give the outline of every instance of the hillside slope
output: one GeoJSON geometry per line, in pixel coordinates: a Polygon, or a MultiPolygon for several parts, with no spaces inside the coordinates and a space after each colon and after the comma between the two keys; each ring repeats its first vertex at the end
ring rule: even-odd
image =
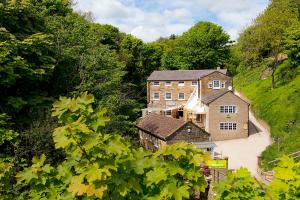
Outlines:
{"type": "Polygon", "coordinates": [[[264,151],[262,155],[264,162],[272,160],[283,154],[288,154],[300,149],[300,80],[299,69],[295,78],[287,83],[280,81],[277,82],[277,86],[273,91],[271,88],[271,78],[267,77],[262,80],[261,75],[264,68],[255,68],[239,74],[234,77],[234,82],[236,89],[245,95],[251,102],[251,108],[258,117],[266,121],[269,125],[271,129],[271,135],[276,141],[264,151]],[[277,138],[279,138],[279,150],[278,147],[277,138]]]}

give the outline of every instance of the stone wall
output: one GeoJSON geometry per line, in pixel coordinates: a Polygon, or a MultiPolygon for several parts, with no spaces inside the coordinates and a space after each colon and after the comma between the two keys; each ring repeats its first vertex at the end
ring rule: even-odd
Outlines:
{"type": "Polygon", "coordinates": [[[166,145],[166,142],[154,136],[149,134],[142,130],[139,130],[139,134],[140,140],[141,145],[145,147],[146,149],[153,150],[157,150],[157,149],[162,147],[162,146],[166,145]]]}
{"type": "Polygon", "coordinates": [[[178,85],[179,81],[171,81],[172,85],[171,86],[167,86],[165,85],[165,81],[158,81],[160,82],[160,86],[155,86],[153,85],[154,81],[149,81],[147,85],[148,85],[148,108],[166,108],[183,105],[185,104],[190,96],[194,90],[196,86],[192,86],[192,81],[184,81],[184,86],[180,86],[178,85]],[[167,92],[171,92],[172,94],[172,100],[165,100],[165,93],[167,92]],[[185,100],[179,100],[178,98],[178,94],[180,93],[184,93],[185,100]],[[159,100],[155,100],[154,97],[154,93],[157,92],[161,95],[159,100]]]}
{"type": "Polygon", "coordinates": [[[209,141],[209,139],[210,135],[202,129],[197,126],[194,124],[189,122],[173,134],[167,138],[167,144],[171,144],[182,141],[191,142],[204,142],[209,141]],[[190,132],[188,132],[188,127],[190,130],[190,132]]]}
{"type": "Polygon", "coordinates": [[[209,110],[208,115],[209,123],[208,121],[209,126],[208,130],[211,135],[212,140],[222,140],[242,138],[248,137],[249,112],[249,107],[247,103],[231,92],[229,92],[209,104],[209,110]],[[237,123],[237,130],[220,130],[219,122],[233,122],[237,123]],[[220,105],[237,105],[237,113],[220,113],[220,105]]]}
{"type": "Polygon", "coordinates": [[[202,77],[201,82],[200,91],[201,89],[201,95],[202,97],[212,92],[217,89],[208,88],[208,83],[211,81],[216,80],[220,80],[221,82],[225,82],[225,88],[221,88],[217,90],[220,91],[226,91],[228,90],[228,86],[231,86],[232,88],[232,78],[223,74],[223,73],[216,71],[204,77],[202,77]]]}

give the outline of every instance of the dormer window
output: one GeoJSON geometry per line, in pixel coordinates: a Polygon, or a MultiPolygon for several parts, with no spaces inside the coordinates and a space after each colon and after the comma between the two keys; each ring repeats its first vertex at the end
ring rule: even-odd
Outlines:
{"type": "Polygon", "coordinates": [[[213,89],[220,89],[221,84],[220,81],[221,80],[213,80],[213,89]]]}
{"type": "Polygon", "coordinates": [[[153,84],[155,86],[159,86],[160,85],[159,81],[154,81],[153,84]]]}
{"type": "Polygon", "coordinates": [[[171,84],[171,81],[165,81],[165,86],[171,86],[172,82],[171,84]]]}
{"type": "Polygon", "coordinates": [[[178,84],[178,86],[184,86],[185,82],[184,84],[184,81],[179,81],[178,84]]]}

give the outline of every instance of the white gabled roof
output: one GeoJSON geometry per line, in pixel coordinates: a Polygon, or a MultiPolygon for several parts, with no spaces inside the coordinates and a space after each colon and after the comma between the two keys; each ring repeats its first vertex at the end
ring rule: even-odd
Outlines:
{"type": "Polygon", "coordinates": [[[185,103],[185,108],[189,110],[190,110],[196,114],[201,114],[205,112],[204,108],[201,104],[200,100],[198,98],[198,86],[196,87],[195,88],[193,92],[189,98],[186,104],[185,103]]]}

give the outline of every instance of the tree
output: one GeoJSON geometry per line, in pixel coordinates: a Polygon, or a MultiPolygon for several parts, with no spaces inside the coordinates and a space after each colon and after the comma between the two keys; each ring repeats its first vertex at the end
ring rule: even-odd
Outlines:
{"type": "Polygon", "coordinates": [[[145,150],[141,148],[134,149],[121,135],[103,132],[103,127],[108,120],[105,116],[105,110],[94,110],[92,105],[95,99],[93,95],[84,93],[76,98],[69,98],[61,97],[60,100],[54,103],[52,115],[58,118],[60,126],[55,129],[53,133],[53,139],[55,143],[55,147],[63,149],[66,155],[66,160],[53,167],[47,163],[45,155],[33,158],[31,167],[26,168],[17,174],[18,184],[21,189],[23,198],[70,199],[85,197],[92,199],[143,199],[187,199],[195,191],[204,191],[206,184],[199,165],[207,160],[208,155],[191,144],[181,143],[164,147],[154,153],[145,150]]]}
{"type": "Polygon", "coordinates": [[[167,68],[192,69],[198,69],[211,68],[222,67],[225,63],[229,57],[229,50],[228,46],[229,40],[229,35],[223,31],[222,27],[219,26],[210,22],[199,22],[194,26],[177,38],[175,39],[169,40],[164,57],[164,67],[167,68]]]}
{"type": "Polygon", "coordinates": [[[295,162],[293,159],[286,156],[284,156],[280,158],[279,157],[277,165],[274,169],[275,174],[273,179],[269,185],[264,184],[259,182],[252,177],[247,169],[243,168],[240,169],[235,172],[229,172],[226,177],[226,179],[219,184],[216,185],[214,189],[217,193],[217,199],[238,199],[236,200],[245,199],[268,199],[273,200],[277,199],[288,200],[300,199],[300,162],[295,162]]]}
{"type": "Polygon", "coordinates": [[[228,172],[226,176],[226,179],[219,184],[213,189],[217,192],[217,196],[216,199],[219,200],[230,200],[228,199],[237,200],[248,200],[253,199],[257,200],[261,199],[261,200],[265,199],[265,193],[263,189],[260,186],[252,177],[249,171],[245,168],[241,168],[235,172],[228,172]]]}
{"type": "Polygon", "coordinates": [[[298,21],[298,8],[296,2],[293,0],[272,0],[266,10],[260,15],[256,18],[253,24],[244,31],[241,35],[239,39],[239,43],[241,43],[242,49],[243,54],[247,64],[253,66],[264,59],[271,59],[271,63],[267,67],[271,69],[272,84],[272,88],[275,89],[275,72],[277,67],[281,60],[280,55],[283,51],[283,36],[286,29],[298,21]]]}
{"type": "Polygon", "coordinates": [[[299,199],[300,197],[300,162],[296,162],[291,158],[285,156],[278,159],[278,163],[276,167],[273,169],[275,173],[274,178],[270,184],[267,188],[274,200],[275,199],[284,199],[288,200],[299,199]]]}
{"type": "Polygon", "coordinates": [[[300,24],[299,22],[297,23],[288,29],[286,31],[284,37],[284,48],[286,52],[288,55],[289,60],[292,66],[295,68],[299,67],[300,63],[300,53],[299,55],[300,47],[300,24]]]}

